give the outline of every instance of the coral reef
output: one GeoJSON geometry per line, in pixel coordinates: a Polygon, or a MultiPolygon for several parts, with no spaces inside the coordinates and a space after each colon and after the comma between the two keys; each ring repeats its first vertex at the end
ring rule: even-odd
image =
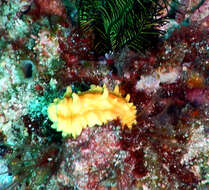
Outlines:
{"type": "Polygon", "coordinates": [[[68,139],[65,144],[65,152],[64,156],[69,158],[76,155],[75,159],[67,161],[68,160],[61,162],[61,167],[57,175],[58,180],[61,186],[66,187],[76,187],[79,189],[101,189],[108,188],[116,186],[118,189],[126,187],[129,188],[133,187],[135,180],[134,175],[137,164],[144,164],[135,159],[132,158],[131,152],[123,150],[120,141],[122,130],[119,122],[115,120],[114,122],[110,122],[104,126],[102,126],[95,128],[86,128],[82,133],[76,140],[68,139]]]}
{"type": "MultiPolygon", "coordinates": [[[[148,1],[158,5],[147,8],[148,4],[143,4],[141,0],[137,1],[142,14],[136,27],[132,21],[127,28],[127,17],[132,19],[139,16],[140,12],[127,14],[129,7],[123,12],[119,9],[113,16],[113,6],[107,5],[103,8],[102,21],[98,27],[85,19],[92,17],[100,9],[99,4],[94,11],[91,4],[85,10],[91,10],[88,15],[84,14],[80,18],[82,11],[78,4],[79,0],[52,0],[48,1],[32,0],[0,0],[0,152],[0,189],[15,190],[41,189],[60,190],[74,189],[85,190],[124,190],[151,189],[160,190],[165,189],[180,190],[209,189],[209,79],[209,24],[208,0],[162,0],[148,1]],[[148,27],[138,33],[154,31],[154,41],[146,34],[138,37],[143,37],[146,49],[139,46],[132,48],[130,42],[121,37],[134,36],[139,27],[148,25],[148,27]],[[65,115],[72,120],[72,112],[68,113],[70,109],[77,109],[78,121],[62,124],[65,115]],[[91,114],[84,111],[93,109],[93,113],[98,113],[100,121],[94,116],[85,116],[91,114]],[[103,108],[116,100],[119,102],[111,104],[111,112],[104,112],[103,108]],[[85,33],[81,24],[87,24],[89,33],[85,33]],[[122,25],[124,30],[120,35],[119,30],[122,25]],[[123,17],[117,18],[118,14],[123,17]],[[85,120],[84,124],[80,123],[85,120]]],[[[124,7],[124,2],[134,1],[118,0],[118,7],[124,7]]]]}

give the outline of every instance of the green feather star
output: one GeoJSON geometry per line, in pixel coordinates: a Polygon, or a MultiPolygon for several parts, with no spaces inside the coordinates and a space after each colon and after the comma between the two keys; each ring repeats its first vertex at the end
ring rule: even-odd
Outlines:
{"type": "Polygon", "coordinates": [[[81,30],[84,34],[88,33],[93,32],[94,36],[94,43],[95,51],[100,54],[103,54],[110,51],[116,52],[121,50],[123,47],[127,46],[131,49],[142,52],[152,45],[163,31],[157,28],[165,23],[166,16],[162,16],[162,11],[168,7],[168,1],[164,0],[160,1],[161,0],[77,0],[78,17],[79,25],[81,30]]]}

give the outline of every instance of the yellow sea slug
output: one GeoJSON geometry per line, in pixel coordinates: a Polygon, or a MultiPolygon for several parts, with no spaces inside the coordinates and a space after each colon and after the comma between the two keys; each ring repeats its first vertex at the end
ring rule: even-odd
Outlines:
{"type": "Polygon", "coordinates": [[[133,104],[129,102],[130,98],[130,94],[123,98],[119,91],[119,87],[117,85],[113,91],[108,91],[105,85],[103,87],[92,85],[89,91],[81,92],[77,93],[72,93],[72,88],[68,87],[63,99],[55,99],[54,102],[49,105],[48,110],[48,115],[50,119],[53,123],[52,127],[58,131],[62,131],[63,136],[69,135],[71,134],[74,138],[80,134],[83,128],[90,127],[97,125],[101,125],[106,123],[109,121],[119,118],[123,126],[126,125],[130,128],[132,127],[132,124],[136,124],[136,108],[133,104]]]}

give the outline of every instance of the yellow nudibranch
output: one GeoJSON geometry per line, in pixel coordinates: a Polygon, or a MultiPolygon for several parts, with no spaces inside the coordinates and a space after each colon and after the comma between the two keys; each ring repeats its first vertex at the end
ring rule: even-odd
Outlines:
{"type": "Polygon", "coordinates": [[[49,105],[48,110],[48,115],[50,119],[53,123],[52,127],[56,129],[57,131],[61,131],[63,136],[70,135],[70,134],[75,138],[81,134],[82,129],[87,127],[92,127],[96,125],[101,125],[118,118],[120,119],[122,126],[127,125],[128,128],[132,128],[132,124],[136,124],[136,107],[130,101],[129,103],[130,97],[129,93],[124,99],[119,91],[119,87],[117,85],[113,91],[109,91],[105,85],[103,87],[92,85],[91,86],[90,90],[84,92],[72,93],[71,87],[68,87],[64,96],[62,99],[55,99],[54,102],[49,105]]]}

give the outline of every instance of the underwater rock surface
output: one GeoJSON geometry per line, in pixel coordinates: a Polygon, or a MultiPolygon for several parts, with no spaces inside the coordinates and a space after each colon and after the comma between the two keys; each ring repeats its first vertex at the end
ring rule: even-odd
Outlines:
{"type": "MultiPolygon", "coordinates": [[[[126,14],[130,7],[125,5],[133,6],[134,0],[121,0],[115,1],[121,10],[114,11],[113,1],[110,0],[108,6],[100,6],[107,1],[95,0],[49,0],[0,0],[0,178],[0,190],[19,190],[38,189],[61,190],[75,189],[82,190],[145,190],[150,189],[160,190],[165,189],[180,190],[209,189],[209,0],[149,0],[145,3],[140,0],[145,25],[154,21],[152,30],[145,28],[141,29],[134,25],[135,13],[126,14]],[[121,100],[127,97],[136,109],[135,121],[131,127],[124,124],[120,118],[111,119],[104,123],[91,126],[85,125],[74,138],[70,132],[67,136],[62,135],[63,124],[65,128],[72,125],[67,122],[75,120],[75,116],[69,114],[70,120],[62,120],[58,131],[52,128],[52,124],[47,111],[51,103],[65,97],[67,87],[71,87],[70,99],[72,94],[84,94],[91,89],[91,85],[103,87],[112,93],[117,86],[118,93],[114,96],[120,95],[121,100]],[[142,51],[137,41],[129,43],[135,33],[140,30],[140,34],[144,33],[142,41],[146,43],[142,51]],[[88,7],[84,7],[91,3],[97,8],[87,15],[88,7]],[[85,20],[80,19],[81,13],[89,17],[90,26],[85,20]],[[119,42],[114,50],[115,39],[119,42]],[[150,10],[147,18],[143,14],[150,10]],[[154,41],[150,35],[154,33],[154,41]],[[99,51],[97,47],[105,47],[99,51]],[[125,32],[120,35],[120,30],[125,32]]],[[[60,112],[55,109],[53,113],[55,117],[66,115],[71,108],[65,107],[60,112]]],[[[127,112],[122,113],[115,107],[114,112],[118,113],[128,121],[127,112]]],[[[87,107],[83,105],[86,110],[96,101],[92,97],[87,107]]],[[[110,119],[114,115],[106,109],[105,113],[110,119]]],[[[92,123],[90,116],[85,123],[92,123]]],[[[107,101],[100,104],[108,107],[107,101]]],[[[78,113],[78,118],[82,118],[82,114],[78,113]]],[[[99,110],[91,110],[95,114],[99,110]]],[[[73,110],[78,107],[72,106],[73,110]]]]}

